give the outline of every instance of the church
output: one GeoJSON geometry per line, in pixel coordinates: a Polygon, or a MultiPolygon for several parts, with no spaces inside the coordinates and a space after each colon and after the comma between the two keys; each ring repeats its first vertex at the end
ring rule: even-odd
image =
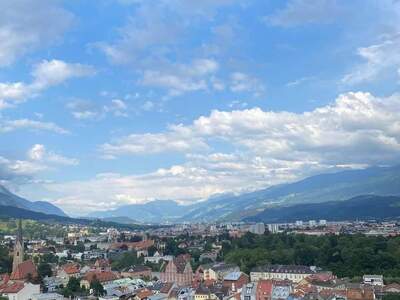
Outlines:
{"type": "Polygon", "coordinates": [[[19,219],[17,234],[14,247],[13,258],[13,266],[11,275],[3,277],[0,283],[0,295],[7,297],[14,300],[24,300],[31,299],[33,294],[37,294],[40,293],[40,284],[33,284],[38,278],[38,274],[35,266],[32,260],[24,260],[24,245],[22,233],[22,223],[19,219]]]}

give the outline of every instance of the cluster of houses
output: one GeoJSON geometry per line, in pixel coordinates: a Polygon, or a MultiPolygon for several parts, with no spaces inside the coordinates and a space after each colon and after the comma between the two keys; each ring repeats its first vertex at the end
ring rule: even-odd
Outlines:
{"type": "Polygon", "coordinates": [[[368,300],[379,299],[386,293],[400,293],[400,285],[396,284],[384,285],[383,276],[375,275],[365,275],[362,283],[356,284],[338,278],[330,272],[314,267],[294,265],[267,265],[254,267],[249,274],[243,273],[237,265],[216,261],[215,249],[209,252],[203,252],[203,260],[209,263],[200,265],[194,270],[192,266],[192,257],[188,254],[175,256],[162,254],[165,245],[156,244],[153,240],[147,239],[136,242],[116,242],[109,244],[105,255],[97,256],[89,260],[70,259],[61,264],[54,264],[51,277],[42,278],[39,284],[37,267],[32,260],[25,260],[24,244],[20,227],[14,246],[13,261],[13,269],[11,274],[0,274],[0,296],[6,297],[10,300],[61,300],[65,298],[60,294],[61,287],[65,287],[72,278],[80,278],[80,286],[89,290],[95,280],[103,286],[104,295],[100,296],[100,300],[130,299],[135,300],[293,300],[368,300]],[[119,271],[113,270],[110,263],[110,257],[117,256],[122,251],[131,251],[143,257],[144,263],[159,264],[162,268],[156,271],[144,264],[131,266],[119,271]],[[159,250],[149,256],[149,249],[155,246],[159,250]]]}

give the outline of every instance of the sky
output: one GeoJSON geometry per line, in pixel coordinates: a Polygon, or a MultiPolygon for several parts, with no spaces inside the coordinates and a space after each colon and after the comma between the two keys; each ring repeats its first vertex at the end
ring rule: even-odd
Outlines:
{"type": "Polygon", "coordinates": [[[121,205],[171,199],[187,205],[221,193],[241,193],[296,180],[319,173],[381,165],[394,165],[400,162],[400,0],[110,0],[42,1],[14,0],[0,2],[0,183],[26,199],[49,201],[74,216],[115,208],[121,205]]]}

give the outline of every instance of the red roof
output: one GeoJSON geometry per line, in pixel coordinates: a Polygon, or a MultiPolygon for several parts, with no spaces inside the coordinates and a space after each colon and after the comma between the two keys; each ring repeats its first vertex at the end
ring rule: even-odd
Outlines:
{"type": "Polygon", "coordinates": [[[28,260],[19,264],[14,272],[12,272],[10,279],[13,280],[22,280],[26,279],[30,276],[32,277],[30,278],[35,278],[38,276],[36,268],[32,260],[28,260]]]}
{"type": "Polygon", "coordinates": [[[153,295],[153,292],[151,290],[147,289],[143,289],[138,292],[137,292],[136,296],[140,299],[144,299],[149,297],[149,296],[153,295]]]}
{"type": "Polygon", "coordinates": [[[16,282],[12,284],[5,287],[1,292],[5,294],[17,293],[24,288],[24,283],[22,282],[16,282]]]}
{"type": "Polygon", "coordinates": [[[263,299],[266,297],[261,297],[261,295],[266,295],[270,296],[272,292],[273,284],[274,283],[270,280],[259,280],[257,287],[257,297],[258,295],[259,299],[263,299]]]}
{"type": "Polygon", "coordinates": [[[68,264],[63,266],[63,270],[68,274],[75,274],[79,273],[79,266],[75,264],[68,264]]]}
{"type": "Polygon", "coordinates": [[[92,282],[95,278],[96,279],[100,282],[105,282],[112,281],[118,279],[118,276],[114,273],[110,271],[92,271],[85,274],[84,279],[88,281],[88,282],[92,282]]]}

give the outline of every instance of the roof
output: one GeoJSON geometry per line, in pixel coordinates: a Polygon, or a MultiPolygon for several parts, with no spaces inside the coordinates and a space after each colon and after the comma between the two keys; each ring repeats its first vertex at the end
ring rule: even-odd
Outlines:
{"type": "Polygon", "coordinates": [[[132,266],[126,269],[125,272],[140,272],[151,271],[151,268],[143,265],[136,265],[132,266]]]}
{"type": "Polygon", "coordinates": [[[137,297],[141,299],[147,298],[148,297],[154,294],[153,293],[151,290],[147,289],[143,289],[139,291],[136,294],[137,297]]]}
{"type": "Polygon", "coordinates": [[[171,261],[175,264],[178,273],[183,273],[185,270],[185,268],[190,259],[190,257],[184,255],[180,255],[171,261]]]}
{"type": "Polygon", "coordinates": [[[174,284],[175,283],[168,282],[170,283],[167,283],[163,284],[163,285],[160,289],[160,293],[168,294],[171,290],[174,284]]]}
{"type": "Polygon", "coordinates": [[[63,266],[63,270],[68,274],[75,274],[80,272],[79,267],[78,265],[74,264],[68,264],[63,266]]]}
{"type": "Polygon", "coordinates": [[[22,282],[16,282],[12,284],[5,287],[2,291],[2,293],[6,294],[17,293],[24,288],[24,283],[22,282]]]}
{"type": "Polygon", "coordinates": [[[280,273],[285,273],[304,274],[312,274],[316,271],[311,269],[313,268],[307,266],[297,265],[263,265],[265,266],[260,266],[253,269],[252,272],[259,272],[280,273]]]}
{"type": "Polygon", "coordinates": [[[273,282],[270,280],[259,280],[257,286],[257,293],[260,293],[264,295],[271,295],[273,286],[273,282]]]}
{"type": "Polygon", "coordinates": [[[110,271],[92,271],[85,274],[84,279],[90,282],[91,282],[96,279],[100,282],[105,282],[114,280],[118,279],[118,276],[114,273],[110,271]]]}
{"type": "Polygon", "coordinates": [[[241,272],[232,272],[228,274],[224,277],[224,280],[235,281],[239,279],[243,273],[241,272]]]}
{"type": "Polygon", "coordinates": [[[27,279],[30,275],[32,278],[36,278],[38,276],[36,268],[32,260],[26,260],[18,265],[15,271],[13,271],[10,277],[11,280],[20,280],[27,279]]]}
{"type": "Polygon", "coordinates": [[[217,264],[216,264],[210,267],[213,270],[218,272],[219,271],[223,271],[231,269],[238,268],[238,266],[234,264],[219,263],[217,264]]]}

